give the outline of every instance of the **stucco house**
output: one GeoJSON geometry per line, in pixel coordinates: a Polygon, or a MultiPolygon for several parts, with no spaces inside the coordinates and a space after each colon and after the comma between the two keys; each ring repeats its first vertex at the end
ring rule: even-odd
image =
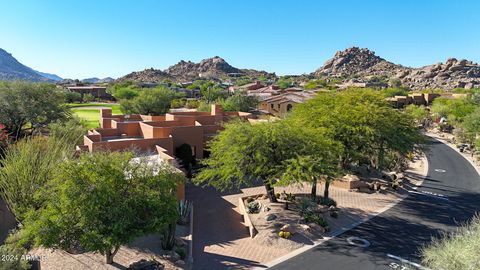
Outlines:
{"type": "MultiPolygon", "coordinates": [[[[222,129],[222,123],[233,118],[247,119],[252,117],[251,113],[239,112],[223,112],[221,105],[212,105],[211,112],[173,112],[158,116],[142,115],[137,114],[125,115],[113,115],[111,109],[102,109],[100,117],[100,128],[89,130],[85,136],[83,145],[77,146],[77,151],[87,151],[91,152],[104,150],[113,151],[118,151],[131,149],[141,153],[147,153],[173,165],[175,160],[177,149],[181,146],[185,144],[191,147],[194,158],[199,159],[203,158],[207,152],[205,150],[206,143],[222,129]]],[[[185,197],[183,191],[179,191],[178,197],[181,198],[185,197]]]]}

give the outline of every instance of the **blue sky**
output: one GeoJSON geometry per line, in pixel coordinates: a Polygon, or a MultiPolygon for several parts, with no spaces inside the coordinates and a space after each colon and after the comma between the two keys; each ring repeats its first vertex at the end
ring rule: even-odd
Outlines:
{"type": "Polygon", "coordinates": [[[234,67],[262,69],[282,75],[309,73],[319,67],[338,50],[353,46],[368,47],[380,56],[396,63],[414,67],[445,61],[448,57],[465,58],[480,63],[480,1],[404,0],[325,1],[289,0],[155,0],[105,1],[41,0],[3,0],[0,5],[0,47],[11,53],[21,62],[39,71],[55,73],[65,78],[118,77],[134,71],[152,67],[163,69],[183,59],[196,61],[217,55],[224,58],[234,67]]]}

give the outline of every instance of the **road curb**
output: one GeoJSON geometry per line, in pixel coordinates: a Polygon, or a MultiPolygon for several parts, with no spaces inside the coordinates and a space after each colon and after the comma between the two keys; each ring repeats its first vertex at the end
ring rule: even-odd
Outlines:
{"type": "MultiPolygon", "coordinates": [[[[278,258],[268,263],[266,263],[261,267],[256,267],[252,269],[256,270],[265,269],[272,267],[288,260],[300,254],[316,247],[356,227],[370,220],[376,216],[390,209],[409,196],[409,193],[399,196],[399,200],[391,203],[386,206],[379,211],[368,215],[364,218],[358,221],[340,229],[336,230],[332,232],[327,236],[322,239],[315,241],[313,245],[304,246],[278,258]]],[[[429,164],[425,154],[423,154],[421,158],[424,164],[424,168],[422,173],[423,179],[415,186],[421,186],[426,178],[428,177],[429,164]]]]}

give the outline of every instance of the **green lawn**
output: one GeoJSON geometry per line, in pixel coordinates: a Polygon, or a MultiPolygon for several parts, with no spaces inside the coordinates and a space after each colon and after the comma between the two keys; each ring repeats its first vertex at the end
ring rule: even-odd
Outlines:
{"type": "Polygon", "coordinates": [[[78,104],[72,103],[68,105],[73,113],[75,115],[81,119],[86,128],[90,129],[99,127],[100,109],[94,108],[90,107],[108,107],[112,108],[112,114],[122,114],[121,110],[119,105],[115,104],[94,104],[96,103],[78,104]]]}

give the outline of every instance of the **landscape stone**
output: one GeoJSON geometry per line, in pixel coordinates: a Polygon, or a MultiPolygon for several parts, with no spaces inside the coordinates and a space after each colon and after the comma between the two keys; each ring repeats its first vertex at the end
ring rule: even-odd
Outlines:
{"type": "Polygon", "coordinates": [[[162,270],[164,269],[164,265],[159,262],[154,260],[150,260],[148,261],[144,259],[140,259],[142,260],[133,263],[126,269],[129,270],[162,270]]]}
{"type": "Polygon", "coordinates": [[[271,221],[276,219],[278,217],[274,214],[269,214],[265,217],[266,221],[271,221]]]}

